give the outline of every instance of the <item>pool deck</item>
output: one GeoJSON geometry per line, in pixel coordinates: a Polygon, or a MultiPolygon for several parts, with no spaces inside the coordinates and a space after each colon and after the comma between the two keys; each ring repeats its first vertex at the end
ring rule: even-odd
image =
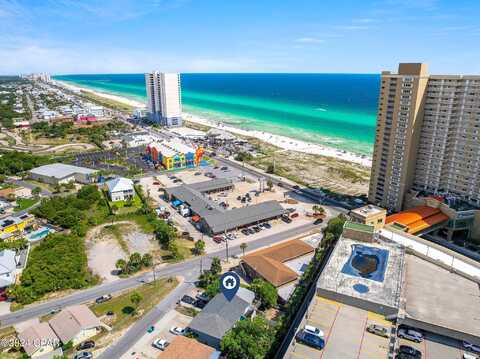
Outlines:
{"type": "Polygon", "coordinates": [[[317,284],[317,292],[331,293],[334,298],[335,295],[354,298],[390,308],[398,308],[400,297],[400,284],[402,281],[405,258],[404,250],[400,246],[390,243],[365,243],[345,238],[341,238],[337,244],[317,284]],[[383,281],[377,281],[370,279],[352,275],[342,272],[342,269],[351,257],[354,245],[361,245],[367,247],[372,247],[388,251],[388,256],[383,281]],[[358,288],[364,286],[368,288],[366,292],[355,290],[354,287],[358,288]]]}

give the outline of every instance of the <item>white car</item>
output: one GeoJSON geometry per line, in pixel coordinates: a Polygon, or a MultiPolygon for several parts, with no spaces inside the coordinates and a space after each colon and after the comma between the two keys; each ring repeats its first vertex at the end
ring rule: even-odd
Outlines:
{"type": "Polygon", "coordinates": [[[322,338],[324,337],[324,332],[318,328],[315,327],[310,325],[306,325],[305,324],[304,331],[308,333],[316,336],[322,338]]]}
{"type": "Polygon", "coordinates": [[[480,353],[480,346],[478,345],[472,344],[468,342],[464,341],[462,343],[465,350],[476,353],[480,353]]]}
{"type": "Polygon", "coordinates": [[[479,357],[474,354],[468,353],[464,353],[462,357],[464,359],[479,359],[477,358],[479,357]]]}
{"type": "Polygon", "coordinates": [[[172,327],[170,330],[171,333],[177,335],[185,335],[186,333],[186,329],[181,327],[172,327]]]}
{"type": "Polygon", "coordinates": [[[415,342],[419,343],[423,341],[423,334],[419,332],[412,329],[405,329],[401,328],[403,329],[399,329],[398,333],[398,337],[401,338],[402,338],[415,342]]]}
{"type": "Polygon", "coordinates": [[[163,351],[164,349],[165,351],[166,347],[170,344],[164,339],[157,338],[152,344],[152,346],[163,351]]]}

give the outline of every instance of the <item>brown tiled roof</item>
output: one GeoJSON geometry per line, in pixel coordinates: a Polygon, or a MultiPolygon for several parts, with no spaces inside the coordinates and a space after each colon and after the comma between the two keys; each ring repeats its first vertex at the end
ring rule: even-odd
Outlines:
{"type": "Polygon", "coordinates": [[[295,239],[264,249],[252,253],[242,258],[243,262],[253,269],[262,277],[276,287],[278,287],[294,280],[298,277],[297,273],[288,267],[283,263],[313,252],[314,248],[301,240],[295,239]]]}
{"type": "Polygon", "coordinates": [[[176,336],[167,348],[158,357],[158,359],[209,359],[215,350],[212,348],[193,339],[181,336],[176,336]]]}

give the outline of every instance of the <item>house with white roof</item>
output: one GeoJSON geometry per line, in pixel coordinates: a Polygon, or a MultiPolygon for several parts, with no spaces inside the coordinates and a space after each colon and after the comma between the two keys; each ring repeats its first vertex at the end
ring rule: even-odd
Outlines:
{"type": "Polygon", "coordinates": [[[63,184],[71,182],[77,182],[86,184],[95,182],[98,171],[83,167],[76,166],[60,163],[54,163],[41,166],[30,170],[30,177],[35,180],[54,185],[59,184],[63,184]]]}
{"type": "Polygon", "coordinates": [[[125,201],[133,199],[135,193],[133,181],[127,178],[119,177],[106,182],[106,183],[111,201],[115,202],[116,201],[125,201]]]}
{"type": "Polygon", "coordinates": [[[16,252],[12,250],[6,250],[0,251],[0,288],[4,288],[14,284],[16,279],[16,269],[17,265],[16,258],[16,252]]]}

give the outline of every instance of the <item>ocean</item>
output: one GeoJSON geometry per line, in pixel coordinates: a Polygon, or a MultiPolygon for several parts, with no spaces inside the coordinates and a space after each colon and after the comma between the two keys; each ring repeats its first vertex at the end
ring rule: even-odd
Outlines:
{"type": "MultiPolygon", "coordinates": [[[[380,75],[365,74],[212,74],[181,74],[181,81],[183,110],[194,115],[241,128],[262,131],[370,156],[373,149],[377,103],[380,81],[380,75]]],[[[72,83],[78,86],[122,96],[141,101],[146,99],[144,74],[96,74],[94,75],[54,75],[54,79],[72,83]]]]}

